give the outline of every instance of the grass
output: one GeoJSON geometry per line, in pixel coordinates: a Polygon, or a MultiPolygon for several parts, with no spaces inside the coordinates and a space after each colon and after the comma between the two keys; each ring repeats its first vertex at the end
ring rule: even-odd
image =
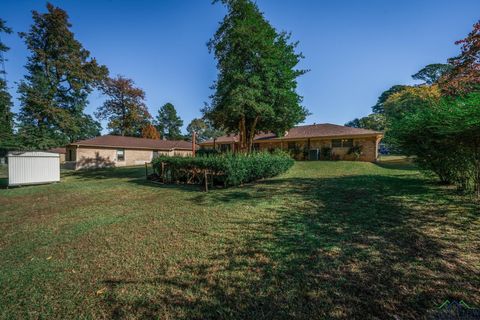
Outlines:
{"type": "Polygon", "coordinates": [[[434,315],[438,306],[446,300],[463,300],[472,306],[480,306],[480,205],[472,199],[421,175],[414,166],[401,159],[388,160],[378,164],[349,162],[298,162],[287,174],[252,185],[203,193],[195,186],[161,186],[144,181],[144,167],[66,173],[58,184],[0,190],[0,314],[0,318],[114,318],[203,319],[210,318],[263,319],[314,319],[421,319],[434,315]]]}

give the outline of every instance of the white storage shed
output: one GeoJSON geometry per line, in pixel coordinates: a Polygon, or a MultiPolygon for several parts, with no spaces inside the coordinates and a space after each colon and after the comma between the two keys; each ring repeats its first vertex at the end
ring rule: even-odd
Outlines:
{"type": "Polygon", "coordinates": [[[60,157],[58,153],[39,151],[29,151],[25,152],[19,151],[17,152],[10,152],[8,155],[8,174],[9,186],[13,186],[59,182],[60,180],[60,157]]]}

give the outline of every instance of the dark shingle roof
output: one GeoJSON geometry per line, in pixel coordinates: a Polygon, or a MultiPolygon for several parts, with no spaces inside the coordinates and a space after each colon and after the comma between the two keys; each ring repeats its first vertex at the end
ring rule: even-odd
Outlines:
{"type": "Polygon", "coordinates": [[[377,135],[383,133],[375,131],[364,129],[325,123],[326,124],[318,124],[298,126],[293,128],[288,131],[284,138],[301,138],[324,137],[342,136],[355,135],[377,135]]]}
{"type": "MultiPolygon", "coordinates": [[[[262,133],[255,135],[254,141],[289,139],[316,138],[342,136],[357,136],[380,135],[384,134],[381,132],[359,128],[355,128],[332,124],[327,123],[323,124],[318,124],[297,126],[292,128],[282,137],[278,137],[272,133],[262,133]]],[[[225,143],[238,142],[238,135],[229,135],[227,136],[223,136],[216,139],[216,143],[225,143]]],[[[212,143],[214,140],[208,140],[203,143],[212,143]]]]}
{"type": "Polygon", "coordinates": [[[124,148],[129,149],[139,149],[162,150],[181,149],[188,150],[192,150],[192,143],[187,141],[179,140],[162,140],[131,137],[110,135],[105,135],[90,139],[78,141],[70,144],[76,146],[108,147],[124,148]]]}

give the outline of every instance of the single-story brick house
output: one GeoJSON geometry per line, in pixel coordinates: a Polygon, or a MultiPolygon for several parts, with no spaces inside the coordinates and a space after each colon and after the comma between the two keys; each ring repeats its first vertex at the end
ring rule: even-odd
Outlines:
{"type": "MultiPolygon", "coordinates": [[[[329,148],[334,158],[342,160],[354,160],[354,155],[348,155],[349,149],[355,145],[361,146],[362,154],[358,160],[374,162],[378,157],[378,148],[380,140],[383,138],[383,133],[376,131],[325,123],[326,124],[318,124],[297,126],[287,131],[283,137],[279,137],[272,133],[265,133],[257,134],[254,139],[254,149],[259,150],[265,150],[280,149],[292,151],[295,150],[302,150],[302,156],[299,158],[314,160],[319,159],[323,149],[329,148]]],[[[201,148],[208,149],[214,148],[223,151],[233,151],[238,150],[239,146],[238,135],[226,135],[213,140],[209,140],[199,144],[201,148]]]]}
{"type": "Polygon", "coordinates": [[[176,141],[168,140],[149,139],[132,137],[109,135],[105,135],[90,139],[78,141],[70,144],[66,146],[66,161],[67,167],[74,169],[90,168],[114,166],[125,166],[140,165],[151,161],[156,155],[170,155],[191,156],[193,151],[193,146],[192,142],[180,140],[176,141]]]}

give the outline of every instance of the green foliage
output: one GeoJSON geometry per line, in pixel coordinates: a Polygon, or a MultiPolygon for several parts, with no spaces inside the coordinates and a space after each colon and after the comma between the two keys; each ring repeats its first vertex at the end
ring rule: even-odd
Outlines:
{"type": "MultiPolygon", "coordinates": [[[[13,113],[10,111],[13,105],[12,101],[12,97],[8,91],[7,83],[5,79],[5,75],[4,70],[0,70],[0,150],[6,150],[10,149],[10,146],[13,142],[13,113]]],[[[12,33],[12,30],[6,26],[6,22],[0,18],[0,34],[4,33],[8,34],[12,33]]],[[[3,65],[4,61],[3,53],[8,51],[9,49],[5,44],[0,41],[0,66],[3,65]]]]}
{"type": "Polygon", "coordinates": [[[384,114],[382,113],[373,113],[365,117],[355,119],[346,123],[345,126],[351,127],[358,128],[368,129],[378,131],[384,131],[386,127],[386,119],[384,114]]]}
{"type": "Polygon", "coordinates": [[[221,154],[221,151],[217,149],[200,149],[196,151],[196,155],[199,156],[208,156],[217,155],[221,154]]]}
{"type": "Polygon", "coordinates": [[[227,132],[234,132],[239,133],[240,146],[241,151],[252,151],[253,137],[259,131],[271,131],[281,135],[296,124],[304,120],[308,112],[301,104],[303,98],[296,93],[297,84],[296,79],[307,71],[295,69],[303,55],[294,52],[298,43],[290,41],[290,34],[284,32],[278,33],[264,17],[255,3],[249,0],[223,0],[222,2],[227,8],[227,13],[215,34],[208,44],[209,50],[214,53],[217,61],[218,77],[213,86],[215,91],[212,97],[212,104],[203,109],[205,117],[210,120],[216,128],[225,128],[227,132]]]}
{"type": "Polygon", "coordinates": [[[418,108],[392,124],[391,134],[399,148],[408,155],[416,155],[416,160],[421,168],[434,172],[442,182],[457,184],[461,189],[474,190],[480,195],[480,92],[458,97],[444,97],[437,103],[427,108],[418,108]]]}
{"type": "Polygon", "coordinates": [[[436,105],[441,97],[441,93],[437,85],[431,86],[405,87],[402,91],[392,94],[384,103],[384,111],[388,125],[400,120],[405,116],[414,112],[420,109],[431,108],[436,105]]]}
{"type": "Polygon", "coordinates": [[[177,114],[177,112],[173,104],[167,103],[162,106],[158,113],[155,123],[160,134],[161,138],[165,138],[169,140],[178,140],[183,138],[181,132],[181,128],[183,125],[183,121],[177,114]]]}
{"type": "Polygon", "coordinates": [[[107,68],[98,64],[94,58],[90,58],[90,53],[74,38],[74,34],[70,30],[71,25],[67,13],[63,10],[48,3],[47,8],[48,12],[43,14],[36,11],[32,12],[34,22],[28,33],[20,33],[31,53],[26,64],[26,68],[28,73],[20,83],[18,90],[20,95],[21,109],[18,118],[20,122],[19,133],[25,145],[30,148],[46,148],[62,145],[75,140],[92,137],[99,134],[99,124],[83,113],[87,103],[88,94],[109,74],[107,68]]]}
{"type": "Polygon", "coordinates": [[[162,175],[162,163],[166,166],[163,175],[173,182],[186,182],[190,173],[202,170],[208,170],[216,183],[220,183],[226,186],[233,186],[275,176],[285,172],[293,165],[294,161],[289,155],[283,152],[267,153],[269,152],[257,152],[249,154],[233,154],[229,153],[219,155],[191,157],[177,157],[161,156],[153,159],[152,164],[156,173],[162,175]]]}
{"type": "Polygon", "coordinates": [[[322,147],[320,151],[320,160],[333,160],[332,157],[332,148],[330,147],[322,147]]]}
{"type": "Polygon", "coordinates": [[[373,114],[374,113],[384,113],[384,104],[388,99],[391,95],[402,91],[403,90],[409,86],[401,85],[395,85],[390,88],[382,93],[379,97],[376,104],[372,107],[373,114]]]}
{"type": "Polygon", "coordinates": [[[431,85],[438,82],[438,80],[452,70],[452,65],[448,64],[442,64],[436,63],[438,64],[430,64],[426,66],[419,71],[415,74],[411,76],[413,79],[418,80],[424,81],[426,84],[431,85]]]}
{"type": "Polygon", "coordinates": [[[362,154],[363,148],[361,145],[355,145],[350,148],[349,149],[347,153],[349,155],[353,155],[355,160],[358,160],[362,154]]]}
{"type": "Polygon", "coordinates": [[[211,121],[200,118],[196,118],[191,121],[187,127],[188,136],[191,137],[194,131],[196,133],[197,141],[202,142],[211,139],[217,138],[225,134],[225,132],[221,130],[217,130],[212,126],[211,121]]]}
{"type": "Polygon", "coordinates": [[[114,78],[107,78],[102,85],[102,91],[108,98],[98,109],[96,113],[97,119],[108,119],[108,126],[112,134],[126,136],[141,136],[143,128],[147,126],[150,122],[151,117],[145,104],[145,92],[140,88],[135,87],[134,80],[120,76],[114,78]]]}

